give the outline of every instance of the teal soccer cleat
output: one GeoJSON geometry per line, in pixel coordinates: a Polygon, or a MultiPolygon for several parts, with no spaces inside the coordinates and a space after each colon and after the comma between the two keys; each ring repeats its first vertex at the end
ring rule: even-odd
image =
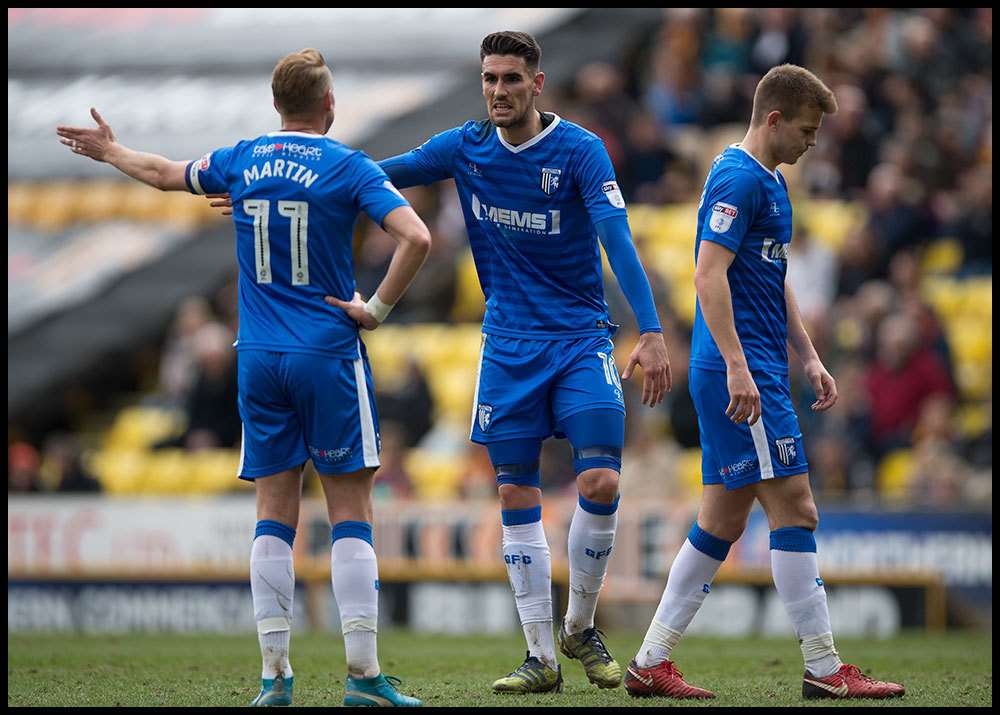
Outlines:
{"type": "Polygon", "coordinates": [[[344,706],[381,707],[422,707],[422,701],[399,693],[395,687],[401,683],[399,678],[380,674],[372,678],[364,679],[347,678],[344,702],[344,706]]]}
{"type": "Polygon", "coordinates": [[[280,675],[273,679],[262,679],[262,688],[260,694],[249,704],[253,707],[284,706],[289,706],[292,704],[293,686],[294,677],[290,677],[286,679],[280,675]]]}

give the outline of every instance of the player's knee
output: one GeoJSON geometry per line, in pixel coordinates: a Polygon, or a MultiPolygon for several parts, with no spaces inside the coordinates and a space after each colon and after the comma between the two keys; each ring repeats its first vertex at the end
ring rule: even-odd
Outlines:
{"type": "Polygon", "coordinates": [[[619,476],[617,472],[609,469],[592,469],[578,475],[577,480],[578,492],[588,501],[604,504],[612,504],[618,496],[619,482],[619,476]]]}
{"type": "Polygon", "coordinates": [[[541,504],[541,491],[539,488],[512,484],[500,484],[498,488],[501,506],[502,510],[512,510],[532,508],[541,504]]]}
{"type": "Polygon", "coordinates": [[[818,511],[813,501],[809,500],[808,504],[803,504],[800,510],[800,514],[801,526],[811,531],[816,531],[819,522],[818,511]]]}
{"type": "Polygon", "coordinates": [[[747,515],[733,516],[722,516],[708,519],[700,515],[697,522],[701,529],[718,538],[731,543],[736,542],[742,535],[746,527],[748,519],[747,515]]]}

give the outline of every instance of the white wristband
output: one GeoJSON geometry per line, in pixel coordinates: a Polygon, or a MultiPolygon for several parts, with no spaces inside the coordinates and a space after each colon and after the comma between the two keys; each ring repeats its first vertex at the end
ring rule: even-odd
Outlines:
{"type": "Polygon", "coordinates": [[[383,302],[378,296],[376,291],[364,306],[365,311],[371,315],[381,324],[386,319],[393,308],[394,304],[390,305],[383,302]]]}

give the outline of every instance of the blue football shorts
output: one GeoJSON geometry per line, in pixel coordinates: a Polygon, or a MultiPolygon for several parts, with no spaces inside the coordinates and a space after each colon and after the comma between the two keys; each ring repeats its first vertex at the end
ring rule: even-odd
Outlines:
{"type": "Polygon", "coordinates": [[[307,354],[274,352],[263,350],[239,350],[238,355],[238,401],[243,431],[239,478],[250,480],[295,468],[311,458],[319,474],[334,475],[379,466],[380,437],[371,370],[362,345],[360,357],[354,360],[307,354]]]}
{"type": "Polygon", "coordinates": [[[598,409],[614,409],[625,413],[620,380],[613,356],[613,343],[609,337],[589,337],[558,340],[533,340],[484,334],[482,344],[473,409],[470,440],[483,444],[525,438],[563,437],[560,427],[562,421],[581,412],[598,409]]]}
{"type": "Polygon", "coordinates": [[[761,397],[761,416],[753,426],[733,423],[725,413],[730,400],[726,372],[690,367],[689,372],[689,388],[698,416],[702,457],[702,484],[723,484],[728,489],[736,489],[762,480],[805,473],[808,467],[797,416],[794,409],[787,376],[763,371],[752,371],[752,376],[761,397]]]}

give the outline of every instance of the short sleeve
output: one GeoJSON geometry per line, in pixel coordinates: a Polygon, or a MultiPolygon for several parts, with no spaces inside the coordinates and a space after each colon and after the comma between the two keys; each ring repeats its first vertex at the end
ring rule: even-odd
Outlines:
{"type": "Polygon", "coordinates": [[[717,243],[736,253],[739,249],[752,224],[761,200],[761,189],[759,180],[750,173],[742,170],[733,170],[720,173],[715,177],[704,198],[704,205],[708,206],[707,214],[700,233],[700,239],[717,243]]]}
{"type": "Polygon", "coordinates": [[[586,144],[579,154],[575,164],[575,177],[580,193],[593,224],[618,216],[627,217],[626,205],[618,184],[610,158],[602,141],[595,139],[586,144]]]}
{"type": "Polygon", "coordinates": [[[185,175],[188,190],[193,193],[202,195],[229,192],[228,169],[234,151],[234,147],[225,147],[208,153],[199,159],[189,163],[185,175]]]}
{"type": "Polygon", "coordinates": [[[354,159],[352,193],[355,204],[360,211],[364,211],[371,219],[381,226],[386,216],[397,208],[409,205],[407,201],[391,182],[386,174],[377,164],[364,154],[359,152],[354,159]]]}

